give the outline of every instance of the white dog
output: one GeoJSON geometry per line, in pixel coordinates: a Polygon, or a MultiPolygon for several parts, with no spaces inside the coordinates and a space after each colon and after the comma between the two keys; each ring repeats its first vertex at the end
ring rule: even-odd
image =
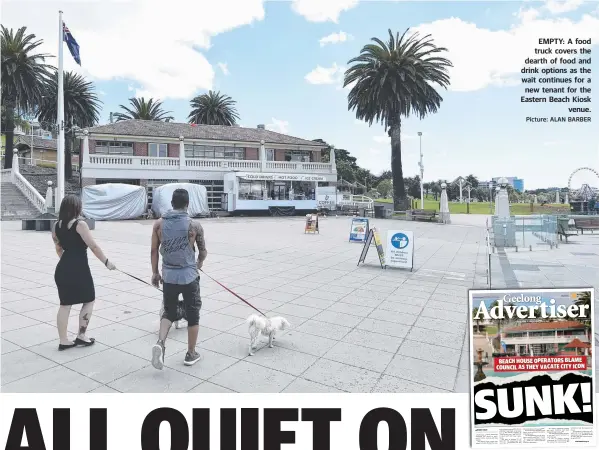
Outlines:
{"type": "Polygon", "coordinates": [[[254,355],[253,350],[255,350],[260,335],[267,336],[269,337],[269,348],[273,348],[273,341],[276,332],[280,330],[282,331],[290,327],[289,323],[285,318],[279,317],[268,318],[255,315],[251,315],[247,320],[249,327],[250,340],[249,351],[250,356],[254,355]]]}

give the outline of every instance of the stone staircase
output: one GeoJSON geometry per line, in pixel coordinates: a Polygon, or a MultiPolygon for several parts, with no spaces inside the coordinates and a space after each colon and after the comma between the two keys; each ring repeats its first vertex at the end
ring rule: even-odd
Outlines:
{"type": "Polygon", "coordinates": [[[18,220],[32,218],[39,216],[41,214],[19,190],[15,185],[8,181],[3,180],[0,185],[0,207],[1,209],[0,220],[4,221],[9,220],[18,220]]]}
{"type": "MultiPolygon", "coordinates": [[[[44,198],[47,190],[47,182],[52,180],[53,186],[51,187],[56,188],[57,184],[57,173],[55,168],[52,168],[33,166],[22,164],[19,169],[20,173],[35,188],[44,198]]],[[[70,179],[65,179],[65,195],[72,194],[79,195],[79,181],[78,174],[76,174],[70,179]]]]}

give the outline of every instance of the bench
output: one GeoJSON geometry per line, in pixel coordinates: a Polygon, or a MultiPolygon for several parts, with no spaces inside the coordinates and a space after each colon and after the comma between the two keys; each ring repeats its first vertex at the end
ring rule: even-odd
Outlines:
{"type": "Polygon", "coordinates": [[[417,209],[413,209],[411,213],[412,220],[425,220],[432,221],[436,218],[437,214],[435,210],[417,209]]]}
{"type": "MultiPolygon", "coordinates": [[[[51,231],[54,224],[57,220],[57,217],[51,214],[46,213],[36,218],[32,219],[26,219],[22,220],[22,230],[47,231],[51,231]]],[[[95,230],[95,220],[87,218],[81,218],[81,220],[87,223],[90,230],[95,230]]]]}
{"type": "Polygon", "coordinates": [[[567,244],[568,242],[568,237],[571,236],[575,236],[578,234],[576,230],[572,230],[569,226],[568,221],[570,220],[566,219],[558,219],[557,225],[557,229],[560,240],[561,241],[565,238],[567,244]]]}
{"type": "Polygon", "coordinates": [[[574,225],[576,229],[581,231],[581,234],[584,234],[584,230],[590,230],[593,234],[595,230],[599,230],[599,216],[595,217],[581,218],[575,218],[574,221],[575,225],[574,225]]]}

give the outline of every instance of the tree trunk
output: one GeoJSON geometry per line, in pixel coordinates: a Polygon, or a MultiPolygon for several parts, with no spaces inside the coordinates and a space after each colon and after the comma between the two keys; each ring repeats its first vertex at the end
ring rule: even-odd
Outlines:
{"type": "Polygon", "coordinates": [[[71,149],[72,145],[72,137],[69,131],[69,136],[65,140],[65,149],[64,154],[65,160],[64,162],[65,180],[69,180],[72,176],[72,153],[71,149]]]}
{"type": "Polygon", "coordinates": [[[398,211],[405,209],[405,203],[406,197],[402,166],[401,151],[401,120],[399,117],[396,122],[392,124],[389,130],[389,135],[391,139],[391,165],[393,184],[393,196],[394,210],[398,211]]]}
{"type": "Polygon", "coordinates": [[[13,155],[14,143],[14,130],[15,126],[14,113],[14,107],[11,105],[6,105],[6,119],[5,142],[5,148],[4,154],[5,158],[4,165],[4,169],[8,169],[12,168],[13,155]]]}

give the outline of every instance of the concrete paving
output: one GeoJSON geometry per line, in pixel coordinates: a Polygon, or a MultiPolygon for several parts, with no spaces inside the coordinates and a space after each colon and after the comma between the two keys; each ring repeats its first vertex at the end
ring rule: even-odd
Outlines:
{"type": "MultiPolygon", "coordinates": [[[[150,350],[157,338],[161,293],[117,271],[110,272],[89,253],[98,297],[87,335],[96,339],[95,346],[59,352],[55,323],[58,301],[53,275],[57,259],[49,233],[20,231],[20,223],[2,222],[1,273],[1,392],[468,392],[469,374],[467,331],[467,289],[487,287],[484,216],[454,216],[452,225],[379,220],[370,221],[383,232],[392,229],[414,230],[416,247],[414,272],[380,268],[374,247],[369,252],[366,265],[356,266],[362,245],[349,243],[350,218],[321,218],[319,235],[304,234],[302,218],[232,218],[203,220],[209,254],[205,264],[206,272],[231,288],[269,315],[285,315],[293,327],[277,337],[274,348],[262,347],[251,357],[247,354],[249,337],[245,320],[254,311],[206,277],[201,279],[203,305],[201,314],[198,349],[204,358],[192,368],[183,365],[186,343],[186,329],[172,330],[167,343],[165,369],[158,372],[150,364],[150,350]]],[[[516,252],[508,250],[491,255],[492,287],[599,287],[599,235],[584,235],[551,251],[544,248],[516,252]]],[[[151,275],[149,255],[151,221],[98,222],[93,235],[118,268],[148,281],[151,275]]],[[[68,330],[75,333],[79,324],[75,307],[68,330]]]]}

